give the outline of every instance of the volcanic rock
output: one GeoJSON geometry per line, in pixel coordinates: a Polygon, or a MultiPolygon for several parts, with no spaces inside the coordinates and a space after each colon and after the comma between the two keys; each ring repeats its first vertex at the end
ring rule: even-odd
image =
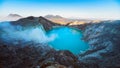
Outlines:
{"type": "Polygon", "coordinates": [[[87,64],[89,63],[93,64],[97,64],[99,68],[119,68],[120,66],[119,67],[120,62],[119,60],[120,54],[119,56],[120,52],[120,45],[119,47],[120,43],[119,44],[120,36],[120,21],[118,20],[114,21],[106,21],[99,23],[95,23],[87,26],[83,32],[85,42],[86,40],[90,46],[89,50],[81,54],[80,53],[79,60],[87,64]]]}

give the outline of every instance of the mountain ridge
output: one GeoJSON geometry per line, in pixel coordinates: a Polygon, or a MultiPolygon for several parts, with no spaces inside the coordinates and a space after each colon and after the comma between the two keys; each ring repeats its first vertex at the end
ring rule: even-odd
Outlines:
{"type": "Polygon", "coordinates": [[[49,20],[48,20],[45,18],[41,16],[39,17],[29,16],[29,17],[18,19],[20,20],[15,21],[11,21],[11,24],[16,25],[20,25],[24,27],[36,26],[39,26],[41,24],[44,28],[46,31],[52,29],[54,27],[52,26],[57,26],[61,24],[57,24],[49,20]],[[28,25],[29,25],[30,26],[28,26],[28,25]]]}

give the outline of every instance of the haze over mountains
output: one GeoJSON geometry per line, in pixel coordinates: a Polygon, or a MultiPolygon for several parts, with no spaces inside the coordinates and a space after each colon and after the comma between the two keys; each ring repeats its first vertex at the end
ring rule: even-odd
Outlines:
{"type": "MultiPolygon", "coordinates": [[[[59,15],[45,15],[47,16],[42,16],[45,18],[55,23],[65,25],[67,24],[72,25],[78,25],[87,23],[91,22],[95,23],[93,22],[100,22],[100,20],[84,19],[80,19],[70,18],[66,18],[59,15]]],[[[9,15],[5,17],[0,19],[0,21],[15,21],[21,18],[25,18],[24,17],[18,14],[9,14],[9,15]]]]}
{"type": "Polygon", "coordinates": [[[58,15],[46,15],[45,18],[47,18],[49,20],[53,21],[53,22],[65,25],[65,24],[72,23],[69,25],[77,25],[75,24],[79,25],[77,24],[83,24],[89,22],[90,22],[90,20],[84,19],[78,19],[66,18],[63,17],[58,15]]]}
{"type": "Polygon", "coordinates": [[[0,21],[15,21],[21,18],[22,18],[22,16],[17,14],[9,14],[9,15],[5,17],[0,19],[0,21]]]}

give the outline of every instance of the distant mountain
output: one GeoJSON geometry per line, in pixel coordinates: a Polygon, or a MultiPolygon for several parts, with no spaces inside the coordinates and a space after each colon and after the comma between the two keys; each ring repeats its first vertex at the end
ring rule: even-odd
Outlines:
{"type": "Polygon", "coordinates": [[[45,18],[54,22],[60,24],[65,24],[69,21],[66,20],[68,19],[58,15],[47,15],[43,17],[45,17],[45,18]]]}
{"type": "Polygon", "coordinates": [[[66,24],[73,25],[77,25],[84,24],[90,22],[91,22],[91,20],[83,19],[75,19],[65,18],[61,16],[57,15],[47,15],[43,17],[45,17],[45,18],[59,24],[66,25],[66,24]]]}
{"type": "Polygon", "coordinates": [[[23,17],[17,14],[10,14],[7,16],[12,17],[23,17]]]}
{"type": "Polygon", "coordinates": [[[58,15],[54,15],[56,16],[52,15],[46,15],[45,18],[64,18],[60,16],[58,15]]]}
{"type": "Polygon", "coordinates": [[[9,15],[1,19],[0,20],[1,21],[15,21],[23,17],[17,14],[9,14],[9,15]]]}

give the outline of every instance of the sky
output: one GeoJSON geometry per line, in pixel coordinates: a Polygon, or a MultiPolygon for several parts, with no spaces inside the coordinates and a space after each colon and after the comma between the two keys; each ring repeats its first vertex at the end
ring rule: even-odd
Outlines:
{"type": "Polygon", "coordinates": [[[0,0],[0,17],[3,17],[8,15],[9,14],[18,14],[22,16],[42,16],[50,14],[55,15],[60,15],[64,17],[73,18],[87,18],[104,19],[120,19],[120,0],[0,0]]]}

